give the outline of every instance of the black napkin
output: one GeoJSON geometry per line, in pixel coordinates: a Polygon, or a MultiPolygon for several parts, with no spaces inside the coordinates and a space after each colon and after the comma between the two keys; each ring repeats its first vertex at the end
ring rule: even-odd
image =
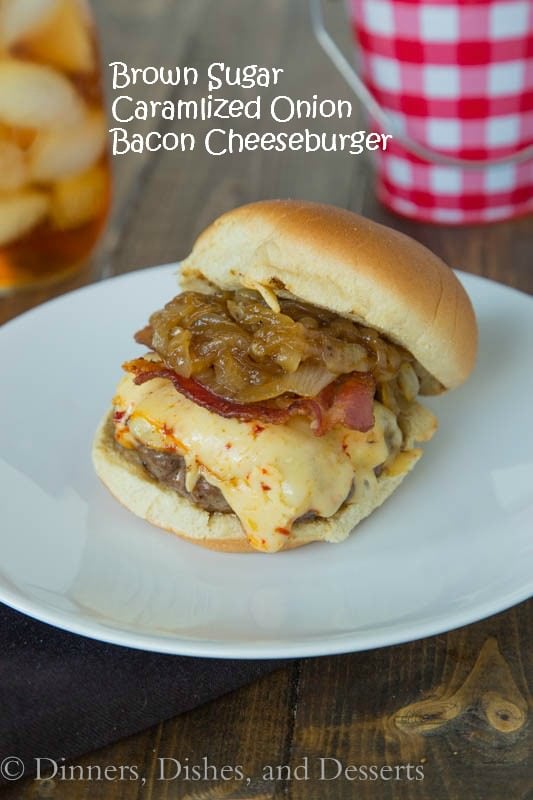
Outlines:
{"type": "Polygon", "coordinates": [[[34,775],[36,756],[67,760],[96,749],[153,725],[253,681],[286,663],[281,661],[210,659],[157,654],[103,643],[63,631],[39,622],[0,604],[0,765],[6,757],[16,756],[24,762],[24,776],[34,775]]]}

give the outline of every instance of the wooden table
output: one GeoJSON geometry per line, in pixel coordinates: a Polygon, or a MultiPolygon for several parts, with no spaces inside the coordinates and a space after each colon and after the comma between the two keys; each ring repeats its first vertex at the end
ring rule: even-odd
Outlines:
{"type": "MultiPolygon", "coordinates": [[[[524,800],[533,796],[527,677],[531,678],[531,606],[525,603],[492,618],[450,633],[399,646],[342,656],[300,660],[250,686],[77,761],[81,764],[140,764],[149,778],[147,783],[35,784],[31,780],[3,790],[4,798],[105,798],[114,799],[205,798],[405,798],[421,800],[524,800]],[[334,756],[346,765],[422,765],[425,780],[374,781],[260,780],[263,764],[298,766],[304,757],[334,756]],[[155,759],[178,754],[194,762],[206,754],[213,765],[243,765],[254,780],[246,790],[231,783],[165,783],[156,781],[155,759]]],[[[0,317],[3,321],[57,293],[99,278],[181,258],[188,252],[196,234],[213,218],[235,205],[266,197],[297,197],[328,202],[355,210],[413,235],[454,266],[533,293],[532,219],[461,229],[417,224],[392,216],[375,202],[371,166],[366,158],[324,153],[315,155],[254,153],[214,158],[199,150],[190,154],[163,153],[127,155],[115,158],[115,204],[112,219],[97,258],[86,272],[64,286],[0,301],[0,317]]],[[[257,63],[285,68],[282,91],[294,97],[318,96],[350,99],[350,93],[312,39],[305,0],[94,0],[106,62],[120,59],[134,66],[188,64],[204,71],[209,63],[220,60],[230,65],[257,63]]],[[[193,98],[206,92],[200,87],[132,87],[133,96],[151,98],[193,98]]],[[[329,0],[330,27],[348,50],[350,44],[341,0],[329,0]]],[[[200,137],[213,123],[196,123],[195,131],[200,137]]],[[[334,125],[339,131],[354,129],[353,121],[334,125]]],[[[233,120],[235,130],[250,129],[250,123],[233,120]]],[[[139,123],[139,131],[154,128],[154,123],[139,123]]],[[[173,123],[157,123],[163,132],[173,123]]],[[[335,129],[324,119],[322,130],[335,129]]]]}

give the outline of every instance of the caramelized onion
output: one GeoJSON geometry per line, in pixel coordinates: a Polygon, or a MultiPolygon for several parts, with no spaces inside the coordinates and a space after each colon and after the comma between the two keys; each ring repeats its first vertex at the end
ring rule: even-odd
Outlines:
{"type": "Polygon", "coordinates": [[[443,388],[404,348],[391,342],[375,330],[326,310],[296,300],[279,298],[280,312],[273,311],[256,291],[242,290],[234,292],[217,291],[210,294],[188,291],[179,295],[151,316],[149,325],[137,334],[137,340],[152,347],[161,357],[166,367],[186,378],[193,378],[220,396],[238,402],[259,402],[287,394],[312,398],[337,377],[355,372],[371,374],[386,405],[396,412],[405,401],[411,402],[418,393],[436,394],[443,388]]]}
{"type": "Polygon", "coordinates": [[[410,363],[404,362],[401,366],[398,373],[398,386],[404,397],[410,402],[415,399],[419,392],[420,386],[418,378],[414,369],[410,363]]]}

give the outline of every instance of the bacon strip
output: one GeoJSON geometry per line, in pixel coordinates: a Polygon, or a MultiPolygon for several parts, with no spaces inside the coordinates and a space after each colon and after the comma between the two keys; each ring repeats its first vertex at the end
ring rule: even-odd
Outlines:
{"type": "Polygon", "coordinates": [[[314,398],[299,398],[291,401],[284,407],[275,406],[257,402],[245,404],[232,401],[218,395],[193,378],[187,378],[164,366],[160,363],[138,358],[124,364],[123,368],[135,376],[134,382],[138,385],[155,378],[167,379],[172,382],[176,390],[192,401],[214,413],[227,418],[236,418],[242,421],[261,421],[273,424],[284,424],[291,416],[300,415],[309,417],[311,429],[315,435],[321,436],[337,424],[342,424],[349,428],[364,432],[372,428],[374,421],[372,409],[375,386],[374,380],[369,373],[353,373],[338,380],[328,386],[314,398]]]}

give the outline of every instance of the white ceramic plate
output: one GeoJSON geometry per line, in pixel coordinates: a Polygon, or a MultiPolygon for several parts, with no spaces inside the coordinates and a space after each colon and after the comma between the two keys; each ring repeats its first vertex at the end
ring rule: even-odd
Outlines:
{"type": "Polygon", "coordinates": [[[124,360],[140,352],[130,337],[176,291],[175,264],[130,274],[79,290],[35,309],[0,329],[0,359],[2,378],[0,600],[42,621],[98,639],[155,651],[203,656],[276,657],[329,654],[384,646],[441,632],[479,619],[517,603],[532,594],[533,482],[533,301],[529,297],[494,283],[464,274],[460,276],[475,305],[480,325],[480,354],[477,369],[465,386],[429,403],[441,419],[438,435],[425,448],[424,458],[398,491],[342,545],[317,544],[275,556],[219,554],[193,546],[134,517],[114,500],[93,473],[89,452],[94,429],[109,403],[124,360]]]}

